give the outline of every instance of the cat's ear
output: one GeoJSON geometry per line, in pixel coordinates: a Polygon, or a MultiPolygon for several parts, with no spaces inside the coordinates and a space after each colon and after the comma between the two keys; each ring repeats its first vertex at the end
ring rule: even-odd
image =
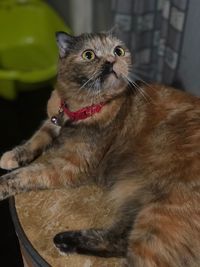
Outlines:
{"type": "Polygon", "coordinates": [[[64,32],[56,32],[56,36],[57,44],[59,49],[59,53],[61,58],[66,56],[67,52],[68,52],[70,47],[73,43],[75,39],[75,37],[68,34],[64,32]]]}

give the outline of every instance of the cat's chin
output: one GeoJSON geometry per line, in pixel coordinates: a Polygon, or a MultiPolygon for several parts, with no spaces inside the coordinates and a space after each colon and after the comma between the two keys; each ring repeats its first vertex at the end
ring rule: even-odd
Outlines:
{"type": "Polygon", "coordinates": [[[113,70],[110,74],[110,76],[116,79],[119,79],[121,75],[117,73],[117,72],[113,70]]]}
{"type": "Polygon", "coordinates": [[[117,74],[113,72],[113,73],[110,74],[105,81],[103,86],[104,88],[104,90],[113,90],[111,91],[115,90],[116,91],[118,89],[123,89],[120,87],[124,87],[125,83],[125,82],[122,78],[122,76],[117,74]]]}

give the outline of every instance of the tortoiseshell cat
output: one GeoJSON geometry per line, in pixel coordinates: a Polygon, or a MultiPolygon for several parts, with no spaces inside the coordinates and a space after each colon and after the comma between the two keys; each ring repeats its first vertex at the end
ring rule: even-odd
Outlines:
{"type": "Polygon", "coordinates": [[[116,215],[115,221],[112,226],[104,229],[92,229],[59,233],[54,239],[55,245],[62,251],[67,253],[74,252],[105,257],[126,257],[128,266],[133,267],[200,267],[200,261],[200,102],[198,98],[176,90],[159,85],[141,85],[139,89],[133,91],[131,82],[128,77],[131,64],[130,52],[123,43],[111,35],[105,33],[93,34],[85,34],[75,37],[62,33],[57,33],[57,39],[60,53],[60,57],[57,86],[48,104],[48,111],[49,117],[56,114],[60,107],[60,113],[53,119],[54,125],[49,118],[28,142],[3,155],[0,162],[2,168],[7,169],[21,167],[1,177],[0,184],[0,200],[25,191],[65,187],[73,187],[85,184],[94,183],[105,188],[116,215]]]}

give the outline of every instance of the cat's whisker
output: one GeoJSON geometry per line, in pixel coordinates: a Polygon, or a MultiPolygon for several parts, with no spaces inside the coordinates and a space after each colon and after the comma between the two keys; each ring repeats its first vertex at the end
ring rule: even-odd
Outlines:
{"type": "Polygon", "coordinates": [[[97,102],[101,102],[100,99],[101,101],[100,97],[101,87],[101,85],[99,81],[96,85],[95,92],[96,92],[95,97],[96,95],[97,102]]]}
{"type": "MultiPolygon", "coordinates": [[[[80,95],[81,90],[88,85],[89,82],[91,82],[91,84],[89,88],[86,88],[88,89],[84,92],[84,96],[86,92],[87,94],[87,98],[90,99],[92,94],[92,92],[91,88],[93,88],[95,84],[96,80],[96,77],[98,77],[99,73],[98,71],[95,71],[89,79],[77,90],[76,95],[78,98],[79,99],[81,100],[83,96],[82,95],[81,93],[80,95]]],[[[93,100],[92,101],[93,103],[93,100]]]]}
{"type": "Polygon", "coordinates": [[[144,90],[143,88],[139,86],[134,82],[134,85],[135,87],[138,91],[148,103],[150,101],[151,103],[151,98],[149,96],[144,90]]]}
{"type": "Polygon", "coordinates": [[[154,87],[149,84],[148,82],[144,81],[141,77],[134,73],[132,73],[133,77],[134,77],[139,81],[140,81],[152,90],[155,91],[156,91],[154,87]]]}
{"type": "Polygon", "coordinates": [[[97,89],[96,95],[97,101],[99,104],[101,101],[101,97],[100,96],[101,90],[100,85],[97,89]]]}
{"type": "MultiPolygon", "coordinates": [[[[134,77],[138,80],[145,84],[146,86],[152,89],[153,89],[151,85],[147,82],[142,79],[139,75],[139,73],[137,74],[134,72],[132,73],[133,77],[134,77]]],[[[142,74],[142,73],[141,72],[141,74],[142,74]]]]}
{"type": "Polygon", "coordinates": [[[145,91],[144,90],[141,86],[137,85],[138,84],[134,82],[140,92],[147,101],[153,102],[151,98],[147,92],[145,91]]]}
{"type": "Polygon", "coordinates": [[[86,85],[93,80],[94,76],[93,74],[81,87],[77,90],[77,95],[79,96],[80,93],[83,88],[85,88],[86,85]]]}
{"type": "Polygon", "coordinates": [[[128,85],[128,89],[132,92],[134,92],[136,89],[138,92],[138,87],[134,82],[129,80],[128,77],[127,77],[123,75],[122,77],[124,80],[128,85]]]}
{"type": "Polygon", "coordinates": [[[97,85],[97,80],[94,80],[91,84],[87,91],[87,98],[91,100],[90,103],[90,105],[93,105],[95,102],[96,92],[95,94],[96,90],[94,87],[97,85]]]}
{"type": "Polygon", "coordinates": [[[148,101],[152,102],[152,100],[150,96],[144,91],[142,87],[141,87],[136,83],[129,78],[130,77],[125,76],[123,77],[128,81],[129,87],[130,85],[132,86],[140,93],[147,102],[150,102],[148,101]]]}
{"type": "Polygon", "coordinates": [[[147,74],[148,73],[142,70],[140,70],[134,69],[133,74],[134,75],[138,76],[138,78],[139,76],[141,80],[141,76],[147,78],[145,79],[150,79],[150,76],[147,74]]]}
{"type": "Polygon", "coordinates": [[[78,90],[79,93],[80,91],[80,90],[84,88],[84,86],[85,88],[87,84],[93,80],[93,83],[98,76],[99,75],[99,71],[98,70],[94,72],[91,76],[78,90]]]}

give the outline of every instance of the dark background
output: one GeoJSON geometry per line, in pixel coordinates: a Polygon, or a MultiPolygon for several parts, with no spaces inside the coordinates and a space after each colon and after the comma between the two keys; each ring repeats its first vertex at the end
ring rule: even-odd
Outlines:
{"type": "MultiPolygon", "coordinates": [[[[16,100],[14,101],[8,101],[0,98],[0,126],[1,124],[0,133],[0,140],[1,154],[19,144],[24,140],[28,139],[39,126],[41,122],[46,116],[46,104],[48,99],[50,95],[51,88],[50,86],[27,92],[20,92],[16,100]]],[[[19,247],[18,240],[16,236],[14,228],[9,210],[9,200],[5,200],[0,202],[0,266],[5,267],[19,267],[23,266],[23,264],[19,247]]],[[[0,175],[7,173],[0,169],[0,175]]]]}

